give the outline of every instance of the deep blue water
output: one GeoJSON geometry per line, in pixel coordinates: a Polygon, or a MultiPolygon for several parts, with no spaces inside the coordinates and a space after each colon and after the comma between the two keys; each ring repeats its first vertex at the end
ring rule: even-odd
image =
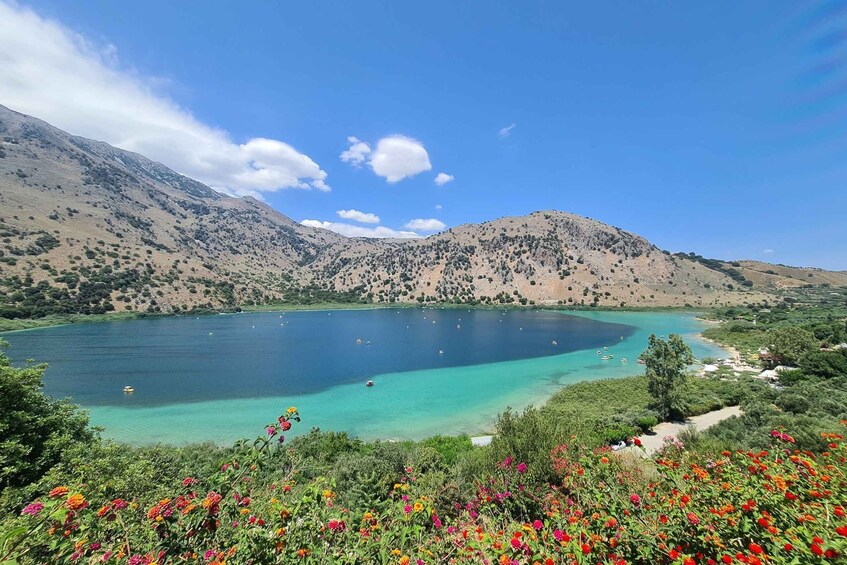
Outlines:
{"type": "Polygon", "coordinates": [[[11,344],[10,355],[17,364],[30,357],[50,365],[45,377],[45,391],[55,397],[68,397],[85,406],[152,406],[243,398],[283,397],[319,392],[338,385],[363,382],[373,375],[501,362],[555,355],[617,344],[636,330],[633,326],[550,312],[404,308],[399,310],[311,311],[146,319],[72,325],[3,335],[11,344]],[[137,391],[128,397],[121,390],[128,383],[137,391]]]}

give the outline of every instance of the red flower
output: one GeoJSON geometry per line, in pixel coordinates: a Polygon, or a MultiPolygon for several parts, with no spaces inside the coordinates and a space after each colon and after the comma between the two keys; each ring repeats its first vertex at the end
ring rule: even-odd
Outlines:
{"type": "Polygon", "coordinates": [[[582,550],[583,554],[587,555],[588,554],[591,552],[591,548],[587,543],[583,543],[585,544],[582,544],[582,550]]]}
{"type": "Polygon", "coordinates": [[[837,533],[842,536],[847,537],[847,525],[845,525],[836,528],[836,533],[837,533]]]}
{"type": "Polygon", "coordinates": [[[762,554],[763,550],[761,546],[755,543],[751,542],[749,545],[749,548],[751,552],[757,555],[762,554]]]}
{"type": "Polygon", "coordinates": [[[726,554],[725,554],[721,557],[721,561],[725,564],[731,564],[733,561],[732,557],[726,554]]]}
{"type": "Polygon", "coordinates": [[[692,558],[690,557],[684,558],[683,565],[696,565],[696,561],[692,558]]]}
{"type": "Polygon", "coordinates": [[[792,544],[788,543],[785,543],[784,546],[784,550],[787,551],[792,551],[793,549],[793,548],[792,544]]]}
{"type": "Polygon", "coordinates": [[[687,517],[688,521],[695,526],[700,524],[700,519],[695,513],[691,512],[690,511],[687,515],[687,517]]]}
{"type": "Polygon", "coordinates": [[[637,494],[633,494],[630,496],[630,500],[633,505],[637,506],[641,504],[641,499],[639,495],[637,494]]]}
{"type": "Polygon", "coordinates": [[[810,548],[812,552],[813,553],[817,556],[819,556],[823,555],[823,551],[819,545],[813,543],[810,548]]]}

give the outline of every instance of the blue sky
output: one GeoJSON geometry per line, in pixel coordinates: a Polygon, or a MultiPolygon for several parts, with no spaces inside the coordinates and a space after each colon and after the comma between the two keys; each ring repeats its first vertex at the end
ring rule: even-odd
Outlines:
{"type": "Polygon", "coordinates": [[[138,151],[232,194],[255,194],[296,221],[328,222],[345,233],[432,233],[432,229],[552,208],[577,213],[638,233],[663,248],[728,259],[748,258],[847,270],[847,2],[793,4],[777,2],[600,3],[522,2],[253,2],[76,2],[45,0],[1,5],[0,40],[15,35],[4,63],[0,44],[0,104],[40,117],[64,129],[138,151]],[[357,163],[348,151],[351,136],[368,145],[357,163]],[[440,186],[433,181],[440,172],[454,178],[440,186]],[[163,122],[182,124],[169,134],[163,122]]]}

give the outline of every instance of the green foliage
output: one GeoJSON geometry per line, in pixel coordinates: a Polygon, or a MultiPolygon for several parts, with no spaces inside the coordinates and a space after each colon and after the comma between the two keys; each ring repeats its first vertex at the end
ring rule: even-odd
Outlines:
{"type": "Polygon", "coordinates": [[[666,419],[674,415],[684,415],[685,408],[682,402],[681,390],[686,380],[686,368],[695,361],[692,352],[679,335],[672,333],[666,341],[651,334],[648,340],[648,348],[641,356],[645,363],[649,391],[653,399],[655,408],[662,418],[666,419]]]}
{"type": "Polygon", "coordinates": [[[767,336],[770,359],[769,364],[773,366],[780,365],[797,366],[803,356],[818,349],[820,344],[812,332],[801,327],[789,326],[769,331],[767,336]]]}
{"type": "Polygon", "coordinates": [[[841,349],[836,351],[811,351],[804,354],[799,360],[798,364],[801,371],[808,376],[824,378],[830,378],[847,375],[847,349],[841,349]]]}
{"type": "Polygon", "coordinates": [[[37,481],[53,466],[61,461],[64,453],[71,445],[90,442],[95,435],[88,427],[88,416],[74,405],[65,401],[53,401],[42,393],[42,376],[47,365],[29,365],[20,368],[12,366],[11,361],[5,353],[8,344],[0,338],[0,493],[11,487],[20,487],[37,481]]]}

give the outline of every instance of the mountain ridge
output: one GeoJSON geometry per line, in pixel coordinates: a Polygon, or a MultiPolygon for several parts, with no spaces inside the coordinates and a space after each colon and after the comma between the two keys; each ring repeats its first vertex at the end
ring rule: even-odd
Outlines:
{"type": "Polygon", "coordinates": [[[730,263],[663,251],[642,236],[589,218],[553,210],[456,226],[422,239],[381,239],[351,238],[298,223],[256,199],[229,197],[139,154],[119,149],[106,143],[68,134],[42,121],[0,106],[0,317],[30,317],[51,314],[121,311],[178,312],[201,308],[227,308],[276,302],[442,303],[601,306],[708,306],[773,300],[772,291],[807,284],[847,285],[847,273],[798,269],[753,262],[730,263]]]}

